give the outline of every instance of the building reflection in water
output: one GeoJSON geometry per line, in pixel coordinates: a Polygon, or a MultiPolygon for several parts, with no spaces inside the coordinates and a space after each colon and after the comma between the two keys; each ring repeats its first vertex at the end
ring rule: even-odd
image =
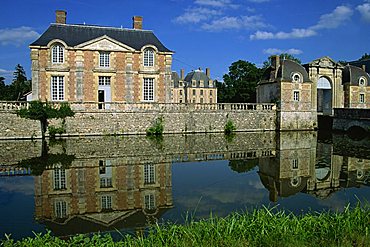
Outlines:
{"type": "Polygon", "coordinates": [[[295,194],[299,192],[310,194],[322,199],[326,198],[336,191],[342,188],[359,187],[362,185],[370,186],[370,159],[357,158],[358,154],[351,154],[355,157],[341,156],[341,150],[333,151],[333,144],[318,142],[316,132],[282,132],[277,140],[276,151],[276,157],[261,157],[259,160],[259,173],[261,181],[265,187],[269,192],[270,201],[277,202],[279,197],[287,197],[295,194]]]}
{"type": "Polygon", "coordinates": [[[42,175],[35,178],[35,191],[36,219],[44,223],[56,235],[64,236],[78,233],[128,228],[140,228],[145,226],[151,218],[159,218],[167,209],[172,207],[171,163],[164,163],[122,164],[120,158],[116,159],[89,159],[74,161],[71,168],[65,169],[56,165],[51,169],[45,170],[42,175]]]}

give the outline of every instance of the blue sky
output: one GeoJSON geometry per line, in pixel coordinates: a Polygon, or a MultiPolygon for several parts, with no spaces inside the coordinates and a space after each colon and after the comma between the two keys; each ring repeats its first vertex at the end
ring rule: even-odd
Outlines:
{"type": "Polygon", "coordinates": [[[240,59],[252,62],[259,66],[272,54],[287,52],[299,58],[305,63],[323,56],[329,56],[335,60],[356,60],[366,52],[370,54],[370,0],[220,0],[120,0],[109,0],[105,1],[89,0],[6,0],[1,2],[2,10],[0,17],[0,76],[6,77],[6,82],[10,83],[14,67],[19,63],[25,68],[27,76],[31,77],[29,44],[35,40],[55,19],[55,10],[62,9],[67,11],[67,24],[89,24],[132,28],[132,15],[143,15],[143,28],[154,31],[158,38],[170,49],[175,51],[172,69],[178,71],[183,68],[188,72],[199,67],[203,69],[210,67],[212,79],[222,79],[223,74],[227,73],[231,63],[240,59]]]}

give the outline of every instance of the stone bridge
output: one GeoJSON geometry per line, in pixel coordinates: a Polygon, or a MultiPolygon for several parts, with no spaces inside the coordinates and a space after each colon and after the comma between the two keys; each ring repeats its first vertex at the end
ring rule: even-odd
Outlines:
{"type": "Polygon", "coordinates": [[[351,129],[356,128],[361,128],[366,131],[370,131],[370,109],[366,109],[344,108],[335,108],[334,110],[333,123],[333,130],[337,130],[348,131],[351,129]]]}

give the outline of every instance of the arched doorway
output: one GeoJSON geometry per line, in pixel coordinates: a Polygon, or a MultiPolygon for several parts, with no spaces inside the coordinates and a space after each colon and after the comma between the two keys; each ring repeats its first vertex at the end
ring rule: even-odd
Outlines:
{"type": "Polygon", "coordinates": [[[317,110],[318,112],[323,114],[324,115],[331,115],[332,113],[332,89],[330,81],[325,77],[320,77],[317,84],[317,110]]]}

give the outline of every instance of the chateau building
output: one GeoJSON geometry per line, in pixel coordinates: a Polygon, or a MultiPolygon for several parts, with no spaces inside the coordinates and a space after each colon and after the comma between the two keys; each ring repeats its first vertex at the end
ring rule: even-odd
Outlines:
{"type": "Polygon", "coordinates": [[[180,76],[176,72],[172,72],[173,94],[173,103],[207,103],[211,104],[213,103],[217,103],[217,89],[215,83],[211,80],[210,75],[210,70],[208,67],[205,74],[201,69],[196,70],[189,72],[184,78],[184,71],[185,70],[181,69],[180,76]]]}
{"type": "Polygon", "coordinates": [[[271,61],[271,65],[265,72],[257,87],[257,102],[263,103],[274,102],[278,104],[278,121],[280,129],[313,129],[317,127],[317,115],[333,115],[333,108],[370,108],[370,76],[366,73],[365,68],[360,68],[349,64],[344,66],[328,57],[317,59],[307,64],[302,65],[290,60],[280,60],[279,56],[274,56],[271,61]]]}
{"type": "MultiPolygon", "coordinates": [[[[131,103],[142,102],[155,102],[162,103],[171,102],[171,68],[173,52],[162,44],[152,31],[142,29],[142,17],[137,16],[133,17],[133,29],[85,25],[66,24],[67,13],[63,11],[56,11],[56,23],[51,24],[47,30],[34,42],[30,45],[32,65],[32,100],[92,102],[127,102],[131,103]]],[[[100,106],[109,107],[109,104],[100,104],[100,106]]]]}

